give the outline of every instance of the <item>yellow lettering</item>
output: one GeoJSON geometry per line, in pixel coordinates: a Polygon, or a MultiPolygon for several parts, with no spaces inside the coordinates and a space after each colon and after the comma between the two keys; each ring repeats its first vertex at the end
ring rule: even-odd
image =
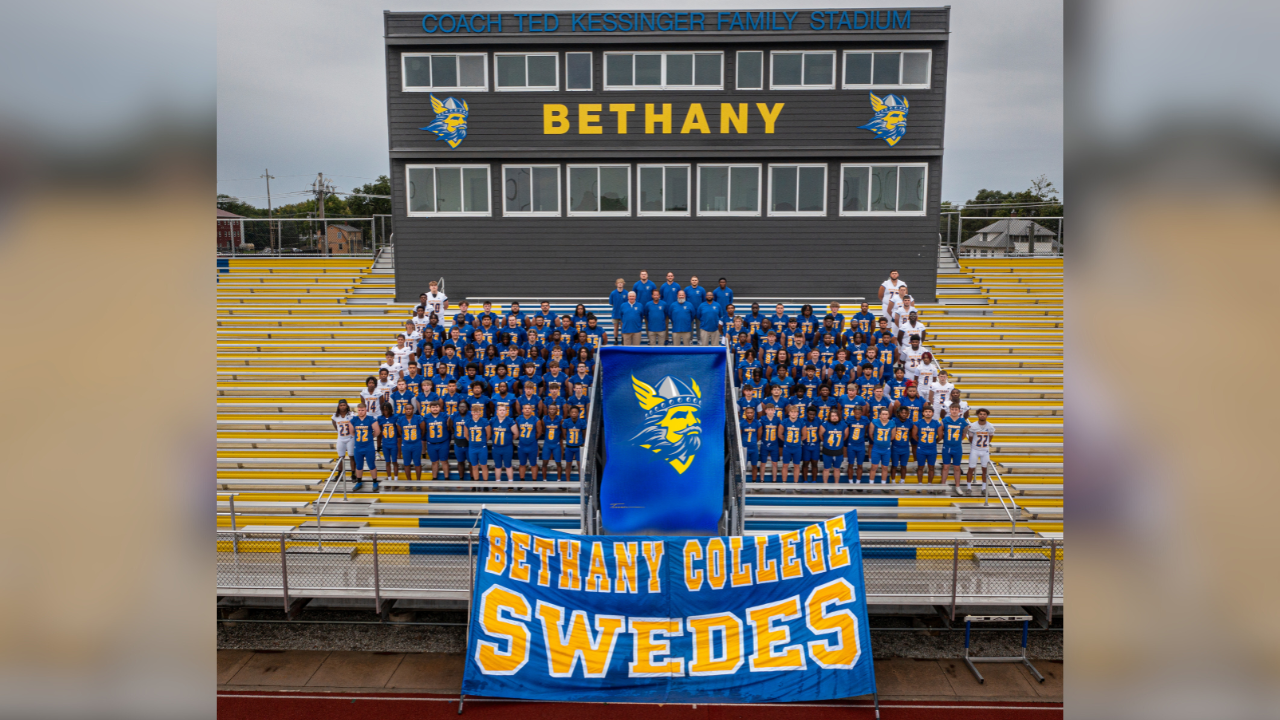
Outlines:
{"type": "Polygon", "coordinates": [[[607,573],[604,549],[601,542],[593,542],[588,575],[586,579],[586,590],[590,592],[610,592],[610,581],[607,573]]]}
{"type": "Polygon", "coordinates": [[[731,562],[730,567],[730,581],[732,587],[744,587],[752,584],[752,572],[753,568],[750,563],[742,564],[742,548],[743,538],[739,536],[730,537],[731,562]]]}
{"type": "Polygon", "coordinates": [[[756,579],[757,584],[776,582],[778,578],[777,564],[775,560],[765,558],[769,540],[769,536],[754,536],[757,552],[757,564],[758,568],[756,579]]]}
{"type": "Polygon", "coordinates": [[[732,613],[717,614],[688,617],[688,628],[693,638],[693,656],[689,666],[689,676],[708,676],[734,674],[741,666],[743,661],[743,625],[741,620],[732,613]],[[722,640],[720,648],[714,646],[715,630],[719,629],[722,640]]]}
{"type": "Polygon", "coordinates": [[[627,118],[627,113],[635,111],[636,107],[633,103],[614,103],[609,105],[609,110],[617,115],[617,134],[627,134],[628,129],[627,118]]]}
{"type": "Polygon", "coordinates": [[[732,104],[726,103],[722,103],[720,113],[720,134],[728,134],[731,123],[737,133],[744,134],[748,132],[748,124],[747,107],[746,103],[739,103],[737,111],[735,112],[732,104]]]}
{"type": "Polygon", "coordinates": [[[691,103],[681,130],[681,134],[687,134],[695,129],[702,133],[710,133],[710,129],[704,112],[700,103],[691,103]]]}
{"type": "Polygon", "coordinates": [[[858,660],[860,653],[857,619],[848,607],[831,613],[827,609],[828,605],[852,603],[855,599],[853,586],[841,578],[815,588],[806,599],[806,621],[810,629],[815,635],[834,634],[836,638],[813,640],[808,643],[810,657],[824,669],[851,669],[858,660]]]}
{"type": "Polygon", "coordinates": [[[783,600],[747,609],[747,620],[752,624],[754,633],[754,650],[749,659],[749,667],[752,672],[771,671],[801,670],[806,668],[803,648],[799,644],[782,647],[779,654],[777,646],[790,640],[790,630],[786,625],[774,626],[774,620],[790,621],[800,618],[799,596],[793,596],[783,600]]]}
{"type": "Polygon", "coordinates": [[[717,537],[709,540],[707,544],[707,579],[710,586],[715,589],[722,589],[726,580],[725,555],[726,557],[725,546],[722,538],[717,537]]]}
{"type": "Polygon", "coordinates": [[[529,548],[530,538],[529,534],[512,531],[511,536],[511,565],[509,576],[514,580],[528,583],[530,567],[525,562],[529,548]]]}
{"type": "Polygon", "coordinates": [[[779,537],[781,544],[781,552],[782,574],[783,579],[790,579],[803,577],[803,569],[797,558],[795,545],[800,539],[800,530],[781,533],[779,537]]]}
{"type": "Polygon", "coordinates": [[[634,542],[614,542],[615,570],[615,593],[637,593],[637,580],[638,544],[634,542]]]}
{"type": "Polygon", "coordinates": [[[704,579],[702,571],[693,569],[693,561],[696,559],[700,560],[703,556],[701,547],[697,540],[690,539],[686,541],[684,548],[685,582],[688,590],[692,592],[696,592],[700,590],[704,579]]]}
{"type": "Polygon", "coordinates": [[[834,569],[850,565],[850,559],[847,547],[846,548],[842,534],[846,529],[844,516],[838,516],[825,521],[828,538],[828,560],[830,568],[834,569]]]}
{"type": "Polygon", "coordinates": [[[599,123],[600,119],[599,113],[602,109],[602,104],[579,104],[578,109],[578,115],[579,125],[578,130],[579,134],[602,134],[603,130],[601,126],[592,123],[599,123]]]}
{"type": "Polygon", "coordinates": [[[507,641],[508,651],[503,653],[498,644],[484,640],[478,640],[477,645],[476,659],[482,673],[492,675],[515,675],[528,660],[530,634],[526,624],[513,620],[530,620],[530,608],[527,600],[521,594],[496,585],[483,594],[480,607],[480,624],[485,634],[507,641]],[[510,618],[501,617],[502,610],[507,610],[510,618]]]}
{"type": "Polygon", "coordinates": [[[649,575],[648,592],[657,594],[661,592],[661,567],[665,545],[662,541],[647,541],[642,543],[642,549],[649,575]]]}
{"type": "Polygon", "coordinates": [[[645,109],[645,134],[654,134],[654,125],[661,122],[663,128],[662,134],[670,134],[671,130],[672,114],[672,104],[663,104],[663,110],[661,114],[654,114],[654,104],[646,104],[645,109]]]}
{"type": "Polygon", "coordinates": [[[601,678],[605,676],[616,640],[625,623],[625,618],[619,616],[597,615],[595,621],[596,638],[591,638],[591,631],[585,611],[577,610],[572,612],[567,633],[564,628],[564,608],[538,600],[536,613],[541,622],[544,634],[549,674],[554,677],[571,677],[580,657],[585,678],[601,678]]]}
{"type": "Polygon", "coordinates": [[[506,544],[507,538],[505,530],[501,527],[492,524],[489,528],[489,538],[490,550],[485,565],[485,571],[495,575],[502,575],[505,570],[507,561],[506,544]]]}
{"type": "Polygon", "coordinates": [[[823,537],[822,526],[816,524],[804,528],[804,560],[811,574],[819,574],[826,571],[825,555],[823,547],[823,537]]]}
{"type": "Polygon", "coordinates": [[[784,103],[776,103],[771,111],[765,103],[757,103],[757,108],[761,115],[765,123],[765,134],[773,134],[776,121],[784,107],[784,103]]]}
{"type": "Polygon", "coordinates": [[[549,558],[555,555],[555,541],[551,539],[535,536],[533,541],[535,553],[540,557],[540,566],[537,581],[538,585],[545,587],[550,587],[550,567],[549,558]]]}
{"type": "Polygon", "coordinates": [[[683,635],[683,619],[653,618],[634,618],[630,620],[629,629],[633,636],[633,658],[628,667],[628,677],[678,677],[684,675],[684,658],[662,657],[670,654],[670,643],[669,638],[683,635]],[[663,639],[657,639],[655,635],[661,635],[663,639]]]}
{"type": "Polygon", "coordinates": [[[559,589],[581,590],[580,563],[580,542],[576,540],[559,540],[559,550],[561,558],[561,570],[559,578],[559,589]]]}
{"type": "Polygon", "coordinates": [[[567,106],[560,104],[544,104],[544,134],[564,134],[568,132],[570,128],[570,122],[567,120],[568,110],[567,106]]]}

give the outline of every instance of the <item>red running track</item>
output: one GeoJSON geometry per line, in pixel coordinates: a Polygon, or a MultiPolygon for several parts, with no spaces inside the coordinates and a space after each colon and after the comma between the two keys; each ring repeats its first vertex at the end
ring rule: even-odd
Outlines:
{"type": "MultiPolygon", "coordinates": [[[[803,720],[848,720],[874,717],[872,703],[862,700],[816,703],[782,704],[683,704],[526,702],[468,697],[462,719],[517,718],[521,720],[739,720],[763,720],[767,718],[792,718],[803,708],[803,720]]],[[[457,696],[391,694],[218,692],[218,720],[265,719],[276,720],[459,720],[457,696]]],[[[895,702],[881,702],[881,717],[885,720],[1051,720],[1064,716],[1062,703],[1005,702],[895,702]]]]}

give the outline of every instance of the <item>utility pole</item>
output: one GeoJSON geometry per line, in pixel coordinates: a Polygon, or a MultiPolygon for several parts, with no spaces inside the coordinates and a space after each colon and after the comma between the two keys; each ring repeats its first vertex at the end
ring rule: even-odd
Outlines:
{"type": "Polygon", "coordinates": [[[324,222],[325,218],[325,206],[324,208],[325,196],[328,193],[332,193],[335,189],[330,182],[325,181],[322,171],[313,183],[313,189],[317,197],[317,209],[319,218],[322,222],[322,227],[324,247],[324,255],[330,254],[330,249],[327,240],[327,222],[324,222]]]}
{"type": "MultiPolygon", "coordinates": [[[[274,234],[272,228],[272,209],[269,180],[275,177],[269,175],[269,169],[264,169],[264,175],[259,176],[266,179],[266,187],[268,203],[268,220],[269,242],[269,247],[274,246],[274,234]]],[[[278,251],[282,249],[281,246],[278,251]]]]}

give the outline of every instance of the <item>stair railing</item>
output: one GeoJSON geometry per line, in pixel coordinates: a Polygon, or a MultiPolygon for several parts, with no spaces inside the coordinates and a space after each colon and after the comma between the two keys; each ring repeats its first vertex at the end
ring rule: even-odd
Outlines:
{"type": "MultiPolygon", "coordinates": [[[[984,481],[984,488],[983,507],[989,506],[988,495],[988,486],[992,489],[1010,521],[1011,525],[1011,540],[1016,538],[1017,530],[1017,522],[1014,511],[1019,510],[1007,485],[998,471],[995,461],[989,459],[988,463],[995,479],[988,483],[984,481]],[[1009,498],[1006,505],[1005,497],[1009,498]],[[1004,491],[1003,497],[1000,490],[1004,491]]],[[[1010,557],[1014,555],[1014,547],[1012,541],[1010,547],[1010,557]]]]}
{"type": "Polygon", "coordinates": [[[345,479],[346,467],[346,458],[339,456],[334,469],[324,483],[316,500],[313,504],[317,505],[316,527],[318,551],[323,549],[321,527],[323,515],[327,507],[338,487],[342,487],[343,501],[347,500],[347,495],[345,479]]]}

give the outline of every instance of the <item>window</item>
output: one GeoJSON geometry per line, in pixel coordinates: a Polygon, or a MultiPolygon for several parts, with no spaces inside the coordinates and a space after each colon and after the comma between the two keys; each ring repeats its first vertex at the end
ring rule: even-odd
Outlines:
{"type": "Polygon", "coordinates": [[[654,166],[640,165],[639,170],[639,200],[638,215],[670,215],[689,216],[689,179],[690,165],[666,166],[654,166]]]}
{"type": "Polygon", "coordinates": [[[769,215],[807,215],[820,216],[825,214],[826,187],[825,183],[826,165],[769,165],[769,215]]]}
{"type": "Polygon", "coordinates": [[[490,216],[489,200],[490,194],[489,167],[484,165],[438,166],[407,165],[408,216],[490,216]]]}
{"type": "Polygon", "coordinates": [[[771,89],[831,89],[835,88],[834,77],[835,51],[823,51],[821,52],[771,52],[771,89]]]}
{"type": "Polygon", "coordinates": [[[840,215],[863,214],[924,214],[927,173],[927,168],[924,164],[912,165],[842,165],[840,215]]]}
{"type": "Polygon", "coordinates": [[[559,165],[549,166],[504,166],[504,215],[560,216],[559,199],[559,165]]]}
{"type": "Polygon", "coordinates": [[[630,215],[630,166],[581,166],[569,165],[568,170],[569,186],[568,215],[630,215]]]}
{"type": "Polygon", "coordinates": [[[402,53],[402,90],[408,92],[427,91],[445,89],[458,89],[487,90],[487,56],[483,54],[446,54],[402,53]]]}
{"type": "Polygon", "coordinates": [[[844,55],[844,88],[928,88],[930,84],[931,51],[893,51],[859,52],[847,51],[844,55]]]}
{"type": "Polygon", "coordinates": [[[736,90],[756,90],[763,89],[763,51],[738,51],[736,57],[736,90]]]}
{"type": "Polygon", "coordinates": [[[605,90],[654,89],[723,89],[723,53],[717,52],[697,53],[656,52],[652,53],[605,53],[605,90]]]}
{"type": "Polygon", "coordinates": [[[700,165],[698,178],[699,214],[708,215],[759,215],[760,195],[760,165],[700,165]]]}
{"type": "Polygon", "coordinates": [[[592,65],[592,52],[574,52],[565,54],[566,64],[566,89],[571,91],[580,90],[593,90],[592,65]]]}
{"type": "Polygon", "coordinates": [[[525,90],[558,90],[558,54],[495,54],[496,75],[495,80],[496,89],[500,91],[525,90]]]}

